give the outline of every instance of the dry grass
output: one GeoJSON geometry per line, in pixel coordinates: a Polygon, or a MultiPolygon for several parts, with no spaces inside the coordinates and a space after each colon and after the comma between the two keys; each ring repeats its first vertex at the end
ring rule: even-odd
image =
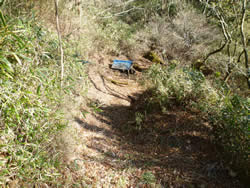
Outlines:
{"type": "Polygon", "coordinates": [[[193,62],[198,59],[202,59],[203,55],[210,51],[211,49],[207,47],[219,40],[220,36],[217,28],[208,24],[205,17],[199,14],[198,14],[192,7],[188,6],[180,10],[176,18],[170,21],[168,19],[160,18],[154,18],[148,25],[144,31],[139,31],[135,37],[139,41],[143,38],[136,48],[141,48],[141,46],[151,46],[151,48],[159,51],[163,56],[165,60],[177,59],[183,62],[181,63],[193,62]]]}

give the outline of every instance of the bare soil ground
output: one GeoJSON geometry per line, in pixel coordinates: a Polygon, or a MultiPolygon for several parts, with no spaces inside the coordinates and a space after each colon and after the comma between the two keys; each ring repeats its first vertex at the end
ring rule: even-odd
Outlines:
{"type": "MultiPolygon", "coordinates": [[[[224,165],[220,155],[210,138],[211,126],[194,112],[190,112],[180,106],[174,106],[170,107],[163,112],[156,107],[147,105],[145,99],[150,96],[150,92],[145,90],[138,82],[141,73],[129,76],[125,73],[110,69],[109,65],[114,57],[92,57],[91,64],[87,65],[90,87],[87,95],[88,100],[84,102],[80,102],[78,106],[68,109],[69,114],[70,125],[73,129],[68,129],[64,136],[63,146],[65,151],[65,161],[77,170],[77,175],[83,176],[82,186],[87,187],[198,187],[202,188],[209,187],[242,187],[237,180],[237,176],[228,167],[224,165]],[[145,108],[153,108],[148,110],[150,114],[145,114],[145,108]]],[[[82,101],[81,96],[77,100],[82,101]]],[[[123,59],[126,57],[115,57],[123,59]]]]}

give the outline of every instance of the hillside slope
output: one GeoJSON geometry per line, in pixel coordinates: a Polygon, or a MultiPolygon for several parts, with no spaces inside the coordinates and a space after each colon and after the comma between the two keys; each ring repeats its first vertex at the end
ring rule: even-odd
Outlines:
{"type": "Polygon", "coordinates": [[[74,112],[70,118],[70,124],[76,131],[72,133],[64,132],[62,140],[64,148],[66,145],[65,159],[67,163],[75,166],[77,174],[76,176],[83,177],[79,182],[82,186],[107,187],[212,187],[243,187],[234,176],[234,172],[227,166],[223,163],[223,159],[216,147],[211,141],[211,126],[194,112],[187,111],[181,106],[173,106],[163,113],[155,106],[151,114],[144,114],[144,109],[147,108],[146,99],[151,93],[137,83],[141,76],[139,72],[135,75],[129,75],[110,69],[109,66],[113,59],[125,58],[126,57],[98,56],[97,54],[87,66],[90,84],[87,96],[87,101],[81,103],[78,108],[71,110],[74,112]],[[126,84],[121,86],[111,82],[110,80],[115,80],[126,84]],[[73,136],[76,140],[72,141],[73,136]]]}

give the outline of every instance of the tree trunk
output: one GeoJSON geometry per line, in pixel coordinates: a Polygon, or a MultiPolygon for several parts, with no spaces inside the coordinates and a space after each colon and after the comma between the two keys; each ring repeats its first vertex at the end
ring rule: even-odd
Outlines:
{"type": "Polygon", "coordinates": [[[63,86],[64,70],[64,53],[62,45],[61,35],[60,30],[59,20],[58,9],[58,4],[59,0],[54,0],[55,4],[55,10],[56,22],[56,26],[58,37],[60,51],[61,57],[60,56],[61,60],[61,79],[60,77],[61,81],[61,87],[63,86]]]}
{"type": "Polygon", "coordinates": [[[248,87],[250,90],[250,86],[249,71],[248,56],[248,54],[246,40],[246,38],[244,32],[244,24],[246,13],[246,0],[242,0],[242,12],[241,27],[241,35],[243,48],[244,52],[245,60],[246,76],[248,87]]]}

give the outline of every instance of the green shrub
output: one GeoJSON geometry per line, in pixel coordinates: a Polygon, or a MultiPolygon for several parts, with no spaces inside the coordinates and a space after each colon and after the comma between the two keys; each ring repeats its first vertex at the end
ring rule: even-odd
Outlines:
{"type": "Polygon", "coordinates": [[[249,171],[249,160],[250,136],[249,129],[250,131],[249,120],[249,111],[250,101],[242,98],[236,95],[231,96],[227,96],[224,101],[224,104],[219,114],[213,116],[212,119],[214,129],[215,139],[216,142],[223,146],[224,150],[229,153],[228,158],[233,164],[244,170],[249,171]]]}
{"type": "Polygon", "coordinates": [[[0,186],[4,186],[12,181],[17,180],[19,185],[26,187],[32,187],[32,185],[45,183],[50,185],[59,183],[60,173],[59,153],[54,152],[54,140],[56,133],[64,127],[65,123],[58,107],[62,101],[65,92],[70,93],[74,86],[78,78],[84,77],[84,72],[81,65],[74,62],[70,55],[71,51],[66,48],[65,52],[66,56],[65,72],[64,87],[60,88],[60,67],[57,62],[58,58],[56,35],[47,31],[32,18],[28,18],[18,19],[1,15],[0,28],[0,186]]]}
{"type": "Polygon", "coordinates": [[[154,174],[150,171],[145,172],[143,173],[141,178],[143,183],[147,184],[152,185],[156,182],[156,178],[154,174]]]}
{"type": "Polygon", "coordinates": [[[178,13],[178,5],[174,3],[170,3],[168,6],[168,13],[170,17],[175,17],[178,13]]]}
{"type": "Polygon", "coordinates": [[[173,64],[168,68],[158,65],[153,65],[150,69],[147,74],[147,79],[151,81],[152,85],[154,88],[155,94],[159,100],[158,100],[162,105],[170,100],[168,99],[175,99],[176,102],[187,105],[193,103],[193,102],[200,103],[201,107],[205,103],[210,106],[212,106],[220,102],[220,96],[217,92],[211,85],[209,81],[205,79],[204,75],[200,72],[196,70],[189,68],[176,68],[176,64],[173,64]]]}
{"type": "Polygon", "coordinates": [[[201,114],[203,117],[207,117],[213,127],[214,142],[222,147],[226,157],[225,157],[234,167],[236,166],[238,170],[243,170],[245,175],[249,175],[249,169],[250,165],[249,158],[249,147],[250,149],[249,140],[250,136],[249,131],[250,130],[249,123],[249,99],[245,99],[235,95],[225,95],[226,91],[230,90],[224,86],[221,82],[217,82],[220,86],[217,86],[217,89],[207,80],[201,72],[190,68],[178,68],[178,65],[172,64],[168,68],[158,65],[153,65],[149,70],[146,76],[147,80],[150,80],[150,86],[154,93],[153,99],[150,100],[157,103],[159,103],[162,109],[166,109],[165,105],[172,104],[173,98],[175,103],[181,104],[187,107],[192,105],[201,110],[201,114]]]}

